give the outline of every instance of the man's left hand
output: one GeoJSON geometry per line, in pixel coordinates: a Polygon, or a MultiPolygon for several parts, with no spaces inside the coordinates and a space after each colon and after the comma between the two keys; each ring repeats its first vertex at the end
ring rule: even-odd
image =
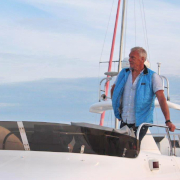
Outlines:
{"type": "Polygon", "coordinates": [[[170,122],[169,121],[166,125],[168,126],[170,131],[173,132],[174,132],[174,131],[176,128],[174,124],[170,122]]]}

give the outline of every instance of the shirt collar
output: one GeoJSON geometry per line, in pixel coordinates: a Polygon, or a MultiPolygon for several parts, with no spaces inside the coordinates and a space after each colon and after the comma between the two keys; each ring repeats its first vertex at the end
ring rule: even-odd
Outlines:
{"type": "MultiPolygon", "coordinates": [[[[144,65],[143,73],[144,75],[148,74],[148,68],[144,65]]],[[[131,70],[131,68],[126,68],[125,71],[127,72],[131,70]]]]}
{"type": "MultiPolygon", "coordinates": [[[[140,74],[144,72],[145,71],[145,67],[140,73],[140,74]]],[[[132,68],[129,68],[131,73],[132,73],[132,68]]]]}

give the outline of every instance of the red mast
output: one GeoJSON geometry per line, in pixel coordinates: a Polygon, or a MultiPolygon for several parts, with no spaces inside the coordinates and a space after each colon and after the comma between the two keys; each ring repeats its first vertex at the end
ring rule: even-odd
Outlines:
{"type": "MultiPolygon", "coordinates": [[[[119,15],[120,8],[120,4],[121,0],[118,0],[118,4],[116,16],[114,31],[112,43],[110,57],[108,69],[108,72],[111,72],[112,63],[114,51],[115,41],[117,28],[119,15]]],[[[101,115],[100,124],[102,127],[104,123],[105,113],[104,111],[101,115]]],[[[105,93],[106,97],[108,94],[109,84],[109,80],[106,85],[105,93]]],[[[108,75],[107,77],[109,77],[108,75]]]]}

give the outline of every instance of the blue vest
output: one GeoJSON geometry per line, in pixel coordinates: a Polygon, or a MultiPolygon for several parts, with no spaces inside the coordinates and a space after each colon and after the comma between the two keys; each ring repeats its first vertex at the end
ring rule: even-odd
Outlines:
{"type": "MultiPolygon", "coordinates": [[[[135,113],[136,127],[143,123],[153,123],[153,114],[155,97],[155,93],[153,92],[152,77],[154,71],[148,69],[145,65],[143,73],[141,73],[139,79],[137,83],[136,90],[135,99],[135,113]]],[[[128,69],[122,69],[117,80],[114,90],[112,100],[112,104],[114,112],[116,118],[121,119],[122,94],[130,72],[130,71],[129,67],[128,69]]]]}

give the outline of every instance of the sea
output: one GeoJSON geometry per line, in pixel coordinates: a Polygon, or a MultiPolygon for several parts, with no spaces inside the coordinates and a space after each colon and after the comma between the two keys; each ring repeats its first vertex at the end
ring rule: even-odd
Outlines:
{"type": "MultiPolygon", "coordinates": [[[[72,122],[84,122],[96,124],[99,124],[100,118],[100,114],[90,113],[89,110],[90,106],[98,101],[99,97],[99,83],[102,78],[74,78],[70,79],[47,79],[35,81],[4,84],[0,84],[0,121],[31,121],[52,122],[63,123],[68,124],[72,122]]],[[[170,83],[170,101],[176,103],[180,104],[180,77],[169,75],[167,77],[170,83]]],[[[106,114],[104,122],[104,126],[114,127],[115,121],[113,111],[106,111],[106,114]]],[[[165,120],[161,111],[160,108],[155,108],[154,115],[154,124],[164,124],[165,120]]],[[[170,111],[171,117],[171,121],[178,127],[180,127],[180,111],[171,109],[170,111]]]]}

